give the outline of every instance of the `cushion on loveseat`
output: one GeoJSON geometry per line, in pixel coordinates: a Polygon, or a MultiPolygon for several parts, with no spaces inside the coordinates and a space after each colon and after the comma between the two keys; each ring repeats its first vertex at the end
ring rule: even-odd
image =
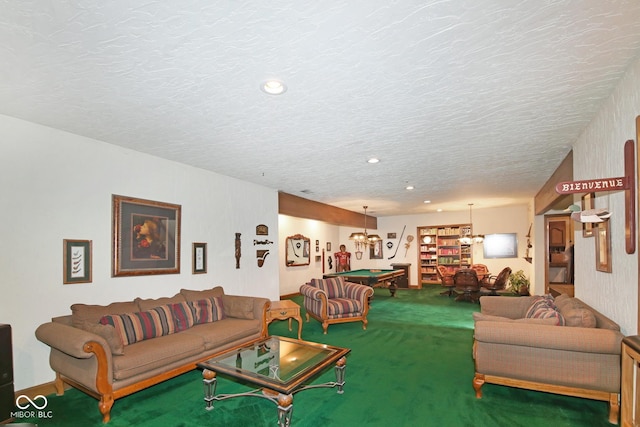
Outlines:
{"type": "Polygon", "coordinates": [[[224,289],[220,286],[213,287],[215,288],[204,290],[193,290],[181,289],[180,293],[185,297],[186,301],[195,301],[208,298],[220,297],[224,295],[224,289]]]}
{"type": "Polygon", "coordinates": [[[72,317],[72,326],[80,328],[85,321],[97,323],[104,315],[130,313],[140,311],[137,304],[133,301],[128,302],[115,302],[105,306],[101,305],[75,304],[71,305],[72,317]]]}
{"type": "Polygon", "coordinates": [[[201,354],[204,350],[204,343],[202,337],[186,333],[177,333],[138,342],[125,347],[126,356],[113,358],[113,379],[122,380],[158,369],[157,375],[177,364],[184,364],[185,359],[201,354]]]}
{"type": "Polygon", "coordinates": [[[153,299],[143,299],[138,297],[134,300],[138,307],[138,311],[144,311],[152,309],[159,306],[175,304],[175,303],[186,302],[185,296],[180,293],[178,293],[171,297],[164,297],[153,299]]]}
{"type": "Polygon", "coordinates": [[[259,338],[262,328],[262,322],[258,319],[251,320],[234,318],[228,317],[220,321],[203,324],[197,324],[192,328],[177,335],[188,334],[193,334],[204,340],[205,350],[220,349],[239,341],[259,338]]]}
{"type": "Polygon", "coordinates": [[[474,312],[473,315],[474,322],[479,321],[498,321],[502,322],[525,323],[535,324],[552,325],[552,326],[557,325],[557,320],[555,317],[541,318],[529,318],[513,319],[505,317],[498,316],[486,314],[479,312],[474,312]]]}
{"type": "Polygon", "coordinates": [[[84,321],[79,328],[100,336],[105,339],[110,348],[112,355],[120,355],[124,354],[124,347],[123,342],[115,328],[110,325],[105,325],[95,322],[84,321]]]}
{"type": "Polygon", "coordinates": [[[566,326],[577,327],[596,328],[596,318],[592,311],[580,300],[563,294],[558,296],[555,301],[558,309],[565,319],[566,326]]]}
{"type": "Polygon", "coordinates": [[[241,319],[254,319],[254,301],[249,298],[241,296],[235,296],[225,295],[221,297],[223,302],[224,314],[225,317],[231,317],[241,319]]]}

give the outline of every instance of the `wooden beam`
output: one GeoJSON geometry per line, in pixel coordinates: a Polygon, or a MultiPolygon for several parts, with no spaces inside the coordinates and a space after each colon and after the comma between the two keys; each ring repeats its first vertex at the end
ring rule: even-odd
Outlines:
{"type": "Polygon", "coordinates": [[[573,180],[573,151],[570,151],[549,179],[543,186],[536,195],[534,201],[534,209],[536,215],[540,215],[550,210],[557,201],[568,196],[559,194],[555,190],[556,183],[573,180]]]}
{"type": "MultiPolygon", "coordinates": [[[[279,214],[321,221],[335,225],[361,228],[365,228],[365,215],[362,213],[358,213],[326,204],[310,200],[283,192],[279,192],[279,214]]],[[[377,229],[377,218],[366,214],[366,229],[377,229]]]]}

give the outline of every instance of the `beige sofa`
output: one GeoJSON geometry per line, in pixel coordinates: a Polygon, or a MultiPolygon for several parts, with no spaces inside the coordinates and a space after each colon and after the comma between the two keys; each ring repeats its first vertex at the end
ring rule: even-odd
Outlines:
{"type": "Polygon", "coordinates": [[[153,299],[137,299],[133,301],[113,303],[105,306],[78,304],[71,305],[72,314],[55,318],[37,328],[35,337],[51,347],[50,364],[56,375],[55,385],[58,396],[64,393],[64,382],[99,399],[99,409],[106,424],[110,419],[110,412],[115,400],[196,368],[196,364],[216,354],[261,338],[269,334],[265,320],[270,301],[265,298],[225,295],[222,287],[216,287],[205,291],[183,290],[172,297],[153,299]]]}
{"type": "Polygon", "coordinates": [[[486,296],[480,298],[481,311],[473,314],[475,319],[473,354],[475,361],[475,373],[473,384],[477,397],[481,399],[483,383],[489,383],[605,401],[609,402],[609,422],[617,424],[619,412],[621,343],[623,337],[617,324],[576,298],[561,295],[556,298],[535,296],[524,297],[486,296]],[[542,298],[554,313],[545,310],[542,298]]]}

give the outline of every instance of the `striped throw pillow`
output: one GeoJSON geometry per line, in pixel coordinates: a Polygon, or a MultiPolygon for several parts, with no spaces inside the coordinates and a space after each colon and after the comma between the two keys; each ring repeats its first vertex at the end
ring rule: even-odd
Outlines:
{"type": "Polygon", "coordinates": [[[103,316],[98,323],[105,325],[110,325],[115,328],[122,341],[123,345],[129,345],[147,339],[171,334],[175,332],[175,324],[172,311],[169,306],[165,305],[141,312],[107,315],[103,316]]]}
{"type": "Polygon", "coordinates": [[[186,302],[182,302],[178,303],[170,304],[175,324],[175,332],[179,332],[187,329],[192,327],[195,323],[195,319],[194,312],[191,306],[186,302]]]}
{"type": "Polygon", "coordinates": [[[529,308],[526,314],[525,313],[525,318],[543,319],[553,318],[556,319],[556,325],[561,326],[565,326],[565,320],[561,313],[555,309],[553,304],[546,299],[542,297],[537,297],[534,301],[529,308]]]}
{"type": "Polygon", "coordinates": [[[212,297],[214,298],[199,299],[201,300],[187,302],[191,307],[194,314],[194,324],[200,324],[212,322],[220,320],[224,318],[224,311],[222,298],[218,297],[212,297]]]}

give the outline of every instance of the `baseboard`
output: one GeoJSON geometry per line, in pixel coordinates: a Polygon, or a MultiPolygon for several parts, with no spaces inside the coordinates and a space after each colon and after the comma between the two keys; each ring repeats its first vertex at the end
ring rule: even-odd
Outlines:
{"type": "Polygon", "coordinates": [[[302,295],[298,292],[297,292],[280,296],[281,301],[283,299],[289,299],[298,296],[302,295]]]}
{"type": "MultiPolygon", "coordinates": [[[[15,391],[16,398],[22,395],[28,396],[32,400],[37,396],[41,395],[45,396],[53,394],[56,394],[56,389],[54,381],[42,384],[31,387],[26,389],[15,391]]],[[[73,388],[65,383],[63,388],[66,390],[73,388]]]]}

